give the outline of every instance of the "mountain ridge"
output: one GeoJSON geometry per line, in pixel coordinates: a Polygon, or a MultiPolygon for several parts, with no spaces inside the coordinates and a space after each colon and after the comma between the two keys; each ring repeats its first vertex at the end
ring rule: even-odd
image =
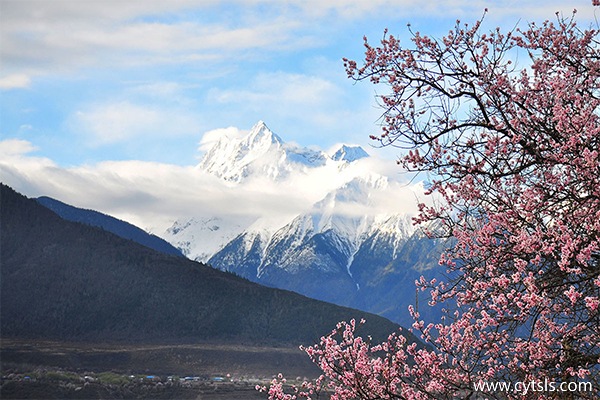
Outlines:
{"type": "Polygon", "coordinates": [[[57,214],[62,218],[74,222],[78,222],[93,226],[99,227],[115,234],[125,239],[131,240],[150,248],[168,254],[184,257],[180,250],[176,248],[163,239],[149,233],[129,223],[97,211],[79,208],[72,206],[53,198],[45,196],[42,196],[35,199],[38,203],[48,208],[57,214]]]}
{"type": "Polygon", "coordinates": [[[344,144],[330,157],[336,161],[347,161],[351,162],[363,158],[369,157],[368,153],[363,149],[359,146],[350,146],[344,144]]]}

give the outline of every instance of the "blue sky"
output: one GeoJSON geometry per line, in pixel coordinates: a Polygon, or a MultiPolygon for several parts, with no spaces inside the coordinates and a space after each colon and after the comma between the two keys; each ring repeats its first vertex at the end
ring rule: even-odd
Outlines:
{"type": "MultiPolygon", "coordinates": [[[[172,167],[186,167],[198,164],[200,139],[207,132],[226,127],[249,129],[260,119],[285,140],[326,149],[342,142],[370,147],[369,135],[376,132],[379,114],[374,97],[377,89],[366,82],[355,84],[346,77],[341,58],[362,59],[364,34],[376,44],[386,27],[406,43],[410,37],[406,25],[410,22],[413,30],[439,37],[453,27],[456,19],[472,23],[489,7],[485,25],[490,29],[498,25],[507,31],[519,23],[552,19],[556,10],[568,15],[576,7],[579,21],[585,26],[595,19],[590,0],[562,1],[517,0],[492,2],[464,0],[421,2],[410,0],[178,0],[167,1],[87,0],[0,0],[0,141],[5,163],[11,163],[10,175],[5,168],[0,179],[31,195],[59,193],[58,184],[52,187],[39,183],[52,179],[39,175],[61,172],[63,178],[75,170],[106,171],[108,161],[150,162],[172,167]]],[[[394,158],[395,153],[389,150],[369,150],[384,157],[394,158]]]]}
{"type": "MultiPolygon", "coordinates": [[[[30,142],[39,156],[48,157],[61,166],[96,163],[105,160],[142,160],[192,165],[198,160],[197,144],[205,131],[231,126],[248,129],[258,120],[263,120],[285,140],[327,148],[336,143],[347,142],[369,145],[368,135],[376,130],[377,111],[374,101],[375,88],[366,83],[356,85],[345,76],[341,57],[361,59],[363,34],[376,43],[386,27],[401,37],[408,38],[407,22],[416,30],[439,36],[452,27],[454,20],[472,21],[481,15],[487,4],[479,1],[440,1],[427,3],[403,0],[239,1],[57,1],[2,0],[0,12],[2,69],[0,79],[2,101],[0,133],[3,139],[15,138],[30,142]]],[[[592,13],[588,0],[575,1],[490,1],[488,23],[512,27],[516,22],[552,18],[555,11],[569,12],[577,7],[580,20],[589,20],[592,13]]]]}

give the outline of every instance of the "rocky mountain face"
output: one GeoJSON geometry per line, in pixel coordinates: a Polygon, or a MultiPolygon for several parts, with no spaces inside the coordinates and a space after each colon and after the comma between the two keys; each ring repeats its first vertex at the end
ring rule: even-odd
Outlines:
{"type": "Polygon", "coordinates": [[[258,232],[244,231],[207,261],[213,267],[228,271],[269,286],[292,290],[317,299],[357,308],[378,314],[409,327],[413,321],[407,310],[408,304],[417,307],[423,316],[437,317],[440,312],[427,306],[428,294],[416,290],[415,282],[422,275],[429,279],[443,275],[437,265],[438,257],[444,247],[444,242],[428,238],[419,232],[410,233],[412,228],[404,216],[392,216],[383,222],[373,223],[356,243],[347,235],[343,235],[335,228],[317,230],[310,215],[302,215],[270,237],[266,237],[258,232]]]}
{"type": "Polygon", "coordinates": [[[407,311],[407,306],[427,303],[426,293],[416,293],[414,281],[424,274],[431,277],[441,275],[436,263],[444,244],[426,237],[413,226],[410,215],[378,209],[373,199],[391,184],[390,178],[359,166],[370,157],[361,147],[343,145],[331,154],[287,144],[260,122],[243,138],[222,138],[210,148],[198,166],[198,170],[215,175],[232,185],[241,185],[255,177],[281,182],[317,168],[337,174],[346,174],[347,179],[304,212],[284,221],[273,221],[267,216],[243,220],[227,216],[200,216],[178,220],[162,236],[189,257],[206,262],[215,268],[233,273],[268,286],[292,290],[310,297],[342,305],[356,307],[383,315],[401,324],[410,325],[412,320],[407,311]]]}

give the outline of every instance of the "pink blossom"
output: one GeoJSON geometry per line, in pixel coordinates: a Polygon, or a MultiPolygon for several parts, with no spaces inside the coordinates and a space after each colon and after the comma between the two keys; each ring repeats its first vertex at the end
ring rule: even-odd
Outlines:
{"type": "Polygon", "coordinates": [[[584,301],[585,301],[586,306],[590,311],[595,312],[597,311],[600,305],[600,299],[597,297],[585,297],[584,301]]]}
{"type": "Polygon", "coordinates": [[[568,290],[564,292],[565,296],[567,296],[571,302],[571,304],[575,304],[582,296],[582,294],[576,291],[575,287],[570,285],[569,290],[568,290]]]}

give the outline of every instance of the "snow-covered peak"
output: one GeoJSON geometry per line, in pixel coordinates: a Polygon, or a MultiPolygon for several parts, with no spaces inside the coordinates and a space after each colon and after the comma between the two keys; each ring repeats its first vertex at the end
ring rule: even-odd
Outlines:
{"type": "Polygon", "coordinates": [[[240,182],[251,176],[265,177],[276,180],[288,176],[291,171],[320,166],[324,165],[327,157],[321,152],[286,143],[277,135],[271,131],[263,121],[259,121],[244,137],[231,137],[224,135],[210,147],[198,167],[205,171],[231,182],[240,182]]]}
{"type": "Polygon", "coordinates": [[[330,157],[336,161],[341,161],[352,162],[362,158],[369,157],[369,156],[363,148],[359,146],[353,146],[343,145],[330,157]]]}
{"type": "Polygon", "coordinates": [[[240,138],[223,135],[207,152],[198,167],[203,170],[229,181],[239,181],[248,174],[249,165],[256,161],[269,156],[276,157],[281,150],[283,141],[268,128],[264,122],[260,121],[251,129],[249,133],[240,138]]]}
{"type": "Polygon", "coordinates": [[[267,149],[274,145],[275,146],[279,146],[283,145],[283,140],[279,136],[272,132],[262,120],[259,120],[254,126],[249,133],[242,142],[245,148],[258,150],[262,148],[263,149],[267,149]]]}
{"type": "Polygon", "coordinates": [[[386,178],[381,176],[377,178],[370,176],[354,178],[340,187],[330,192],[321,200],[314,204],[310,212],[304,215],[303,224],[310,222],[310,230],[319,233],[331,230],[340,236],[346,238],[354,245],[358,245],[371,230],[373,219],[373,206],[370,201],[370,196],[372,192],[386,185],[386,178]]]}

